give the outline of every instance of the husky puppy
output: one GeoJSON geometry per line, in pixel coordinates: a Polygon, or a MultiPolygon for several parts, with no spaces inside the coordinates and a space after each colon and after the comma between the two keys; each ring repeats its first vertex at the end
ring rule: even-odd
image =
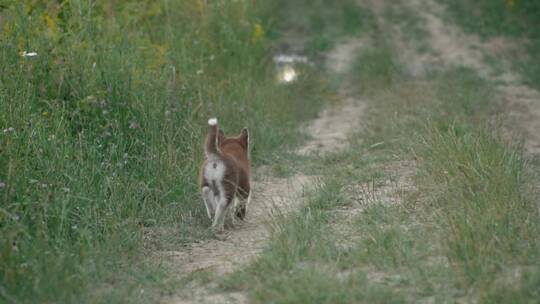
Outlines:
{"type": "Polygon", "coordinates": [[[246,128],[242,129],[239,135],[234,137],[226,137],[224,133],[218,127],[216,118],[212,118],[208,120],[208,131],[206,137],[204,148],[206,157],[201,167],[199,180],[201,192],[207,211],[209,218],[213,220],[212,227],[214,230],[221,231],[224,229],[224,224],[227,210],[236,198],[234,217],[244,220],[250,197],[249,133],[246,128]]]}

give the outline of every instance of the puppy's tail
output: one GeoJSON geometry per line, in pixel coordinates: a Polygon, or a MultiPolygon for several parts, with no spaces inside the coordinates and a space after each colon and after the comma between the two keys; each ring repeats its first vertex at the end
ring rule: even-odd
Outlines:
{"type": "Polygon", "coordinates": [[[212,154],[216,155],[220,155],[221,154],[217,144],[218,137],[217,135],[218,133],[217,118],[212,118],[208,120],[208,131],[206,139],[205,150],[206,154],[208,155],[212,154]]]}

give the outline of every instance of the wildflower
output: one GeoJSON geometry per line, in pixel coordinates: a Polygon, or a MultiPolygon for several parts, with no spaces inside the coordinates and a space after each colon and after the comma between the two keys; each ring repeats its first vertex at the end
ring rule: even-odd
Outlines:
{"type": "Polygon", "coordinates": [[[505,5],[506,3],[507,8],[511,9],[515,7],[515,0],[505,0],[505,5]]]}
{"type": "Polygon", "coordinates": [[[252,41],[255,42],[256,42],[264,37],[265,33],[263,28],[261,24],[259,23],[255,23],[254,26],[252,36],[252,41]]]}
{"type": "Polygon", "coordinates": [[[137,129],[139,128],[139,124],[135,121],[131,121],[129,125],[129,129],[137,129]]]}
{"type": "Polygon", "coordinates": [[[47,14],[44,15],[45,22],[47,26],[50,30],[56,30],[56,26],[54,20],[47,14]]]}
{"type": "Polygon", "coordinates": [[[200,15],[203,15],[205,11],[206,3],[206,1],[200,0],[198,0],[196,4],[197,4],[197,10],[198,10],[200,15]]]}
{"type": "Polygon", "coordinates": [[[201,69],[197,71],[196,74],[199,75],[203,74],[204,71],[201,69]]]}
{"type": "Polygon", "coordinates": [[[12,127],[11,127],[4,129],[3,132],[6,133],[10,133],[15,131],[16,130],[12,127]]]}
{"type": "Polygon", "coordinates": [[[24,52],[20,52],[20,55],[23,57],[34,57],[38,55],[36,52],[32,52],[22,51],[24,52]]]}
{"type": "Polygon", "coordinates": [[[43,117],[48,117],[49,116],[49,112],[45,111],[44,111],[41,113],[43,117]]]}

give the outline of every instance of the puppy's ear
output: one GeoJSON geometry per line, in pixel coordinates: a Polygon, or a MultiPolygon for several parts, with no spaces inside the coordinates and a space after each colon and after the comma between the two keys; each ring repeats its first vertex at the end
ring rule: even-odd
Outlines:
{"type": "Polygon", "coordinates": [[[243,143],[244,143],[245,147],[248,147],[249,145],[249,132],[247,128],[243,128],[241,131],[240,136],[239,136],[243,143]]]}
{"type": "Polygon", "coordinates": [[[247,128],[244,128],[241,130],[240,137],[248,139],[246,138],[249,138],[249,132],[247,128]]]}
{"type": "Polygon", "coordinates": [[[218,143],[222,143],[226,138],[224,133],[220,128],[218,131],[218,143]]]}

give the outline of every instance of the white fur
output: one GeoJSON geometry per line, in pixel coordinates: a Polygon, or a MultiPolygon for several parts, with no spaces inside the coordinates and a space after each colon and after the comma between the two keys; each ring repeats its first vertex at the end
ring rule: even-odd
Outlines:
{"type": "Polygon", "coordinates": [[[225,171],[226,168],[224,163],[218,159],[214,159],[210,158],[204,169],[204,176],[209,183],[216,182],[217,185],[221,184],[224,177],[225,171]]]}
{"type": "Polygon", "coordinates": [[[246,213],[247,215],[248,206],[250,205],[252,196],[252,192],[251,190],[248,196],[245,208],[246,208],[246,213]]]}
{"type": "Polygon", "coordinates": [[[203,187],[203,196],[206,206],[206,210],[209,218],[214,220],[212,227],[223,230],[223,218],[226,207],[225,190],[223,186],[223,180],[225,177],[225,164],[220,160],[216,158],[210,158],[204,169],[204,177],[209,184],[217,186],[219,193],[214,193],[213,190],[208,187],[203,187]]]}
{"type": "Polygon", "coordinates": [[[217,202],[215,214],[212,226],[215,230],[219,231],[223,231],[224,227],[224,223],[226,215],[227,207],[227,200],[224,193],[222,191],[219,198],[217,202]]]}
{"type": "Polygon", "coordinates": [[[217,118],[211,118],[208,120],[208,124],[211,126],[213,126],[217,125],[217,118]]]}
{"type": "Polygon", "coordinates": [[[216,205],[217,205],[216,198],[213,192],[210,187],[203,187],[202,190],[202,196],[207,210],[208,218],[213,219],[215,213],[216,205]]]}
{"type": "Polygon", "coordinates": [[[247,131],[248,135],[247,142],[247,152],[248,160],[251,160],[250,145],[250,141],[251,137],[248,129],[247,131]]]}
{"type": "Polygon", "coordinates": [[[220,160],[216,158],[210,158],[204,169],[204,177],[209,184],[211,185],[215,184],[217,186],[219,193],[215,193],[208,187],[203,187],[203,198],[207,207],[207,211],[210,218],[213,218],[213,228],[219,230],[223,230],[224,220],[227,204],[225,191],[223,183],[226,168],[224,163],[220,160]]]}

